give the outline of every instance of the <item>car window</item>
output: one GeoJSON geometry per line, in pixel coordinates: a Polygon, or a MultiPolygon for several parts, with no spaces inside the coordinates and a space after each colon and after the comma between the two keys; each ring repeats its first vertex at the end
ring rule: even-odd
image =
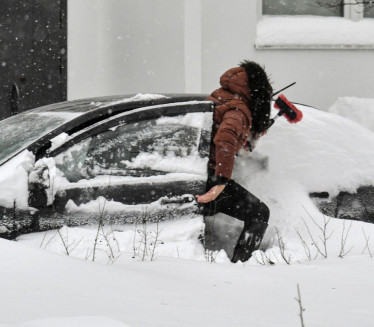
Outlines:
{"type": "Polygon", "coordinates": [[[184,116],[170,117],[165,117],[120,125],[88,138],[82,141],[56,156],[56,165],[70,182],[75,182],[81,179],[88,179],[103,175],[132,176],[142,176],[161,175],[173,172],[194,173],[196,167],[206,164],[205,158],[200,158],[199,147],[202,130],[201,126],[195,127],[194,122],[203,118],[204,113],[190,113],[184,116]]]}

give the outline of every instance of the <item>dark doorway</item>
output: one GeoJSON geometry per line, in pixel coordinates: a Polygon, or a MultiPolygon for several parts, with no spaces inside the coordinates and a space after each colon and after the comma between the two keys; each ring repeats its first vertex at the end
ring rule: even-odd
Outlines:
{"type": "Polygon", "coordinates": [[[67,80],[67,69],[66,65],[67,59],[67,0],[1,0],[0,5],[0,120],[20,112],[47,104],[66,100],[67,80]]]}

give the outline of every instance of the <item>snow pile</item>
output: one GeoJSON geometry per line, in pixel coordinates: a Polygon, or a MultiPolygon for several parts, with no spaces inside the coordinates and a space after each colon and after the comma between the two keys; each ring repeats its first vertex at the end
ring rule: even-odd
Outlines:
{"type": "Polygon", "coordinates": [[[24,151],[17,156],[16,156],[0,167],[0,206],[11,208],[15,205],[19,208],[28,208],[28,174],[34,166],[34,155],[27,151],[24,151]]]}
{"type": "Polygon", "coordinates": [[[329,108],[328,112],[338,114],[342,116],[350,119],[364,126],[374,132],[374,99],[363,98],[351,97],[341,97],[329,108]]]}
{"type": "Polygon", "coordinates": [[[264,16],[257,24],[257,31],[255,43],[257,47],[276,47],[329,46],[374,46],[374,19],[365,19],[358,22],[354,22],[348,19],[337,17],[299,16],[264,16]]]}
{"type": "Polygon", "coordinates": [[[296,124],[290,124],[284,119],[280,119],[272,126],[267,135],[261,139],[255,151],[264,156],[269,156],[269,164],[268,171],[257,174],[253,173],[250,169],[246,169],[247,163],[245,159],[237,161],[239,170],[236,176],[247,183],[250,188],[254,186],[269,189],[273,188],[265,184],[277,185],[285,181],[291,185],[296,184],[307,192],[320,191],[328,191],[332,196],[343,190],[354,191],[361,185],[374,185],[374,171],[368,163],[374,161],[374,133],[362,127],[356,123],[343,117],[321,111],[305,106],[297,106],[303,113],[304,117],[302,121],[296,124]]]}

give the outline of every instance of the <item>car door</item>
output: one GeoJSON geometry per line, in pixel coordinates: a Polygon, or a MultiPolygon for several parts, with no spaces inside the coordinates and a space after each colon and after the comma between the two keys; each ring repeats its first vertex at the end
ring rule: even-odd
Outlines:
{"type": "Polygon", "coordinates": [[[113,224],[131,223],[141,220],[155,221],[178,218],[183,216],[199,214],[199,208],[195,200],[195,195],[204,193],[206,188],[207,168],[212,122],[212,103],[204,101],[196,102],[178,103],[137,109],[106,120],[77,133],[57,147],[51,149],[48,158],[43,158],[36,163],[35,168],[39,176],[44,176],[46,182],[30,183],[30,205],[38,208],[39,226],[41,230],[53,228],[66,224],[71,226],[93,223],[100,221],[113,224]]]}

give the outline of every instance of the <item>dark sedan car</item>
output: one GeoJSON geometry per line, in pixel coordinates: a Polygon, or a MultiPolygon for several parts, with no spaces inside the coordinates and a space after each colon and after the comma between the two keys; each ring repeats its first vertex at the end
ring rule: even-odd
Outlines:
{"type": "MultiPolygon", "coordinates": [[[[138,219],[156,220],[200,212],[193,195],[205,192],[213,105],[201,95],[138,95],[132,96],[105,97],[65,102],[46,106],[25,112],[0,122],[0,167],[20,165],[18,158],[26,155],[32,163],[27,165],[22,163],[28,179],[22,185],[28,189],[15,194],[5,192],[5,199],[0,200],[0,236],[10,238],[20,233],[55,228],[65,225],[73,226],[96,222],[100,220],[116,224],[132,222],[138,219]],[[101,199],[101,210],[91,211],[88,204],[101,199]],[[26,201],[18,194],[27,194],[26,201]]],[[[5,183],[11,184],[14,179],[8,178],[5,183]]]]}
{"type": "MultiPolygon", "coordinates": [[[[195,195],[204,193],[206,188],[207,166],[213,114],[213,103],[205,100],[205,95],[139,95],[95,98],[65,102],[37,108],[0,121],[0,237],[11,238],[23,233],[57,228],[65,225],[74,226],[101,222],[105,224],[119,224],[145,221],[158,221],[203,213],[195,200],[195,195]]],[[[318,186],[316,192],[309,193],[320,210],[330,216],[374,222],[373,187],[370,183],[361,185],[355,193],[347,193],[344,189],[334,198],[318,186]]],[[[326,115],[313,108],[303,106],[306,116],[301,130],[292,130],[293,136],[301,145],[297,154],[291,149],[292,154],[301,158],[298,164],[295,158],[293,171],[298,167],[303,167],[305,158],[310,152],[310,139],[305,125],[322,134],[326,131],[324,121],[328,118],[313,119],[314,116],[326,115]]],[[[288,132],[283,142],[280,136],[269,139],[267,146],[278,166],[291,169],[283,153],[290,137],[288,132]]],[[[258,159],[250,158],[261,169],[267,169],[267,159],[258,159]]],[[[336,143],[327,145],[341,150],[342,142],[337,138],[336,143]]],[[[321,141],[315,149],[326,155],[326,150],[321,141]]],[[[352,129],[352,140],[358,135],[352,127],[346,127],[345,134],[352,129]]],[[[337,118],[329,116],[331,125],[337,118]]],[[[226,230],[221,236],[226,240],[226,230]]],[[[336,155],[337,151],[328,151],[336,155]]]]}

